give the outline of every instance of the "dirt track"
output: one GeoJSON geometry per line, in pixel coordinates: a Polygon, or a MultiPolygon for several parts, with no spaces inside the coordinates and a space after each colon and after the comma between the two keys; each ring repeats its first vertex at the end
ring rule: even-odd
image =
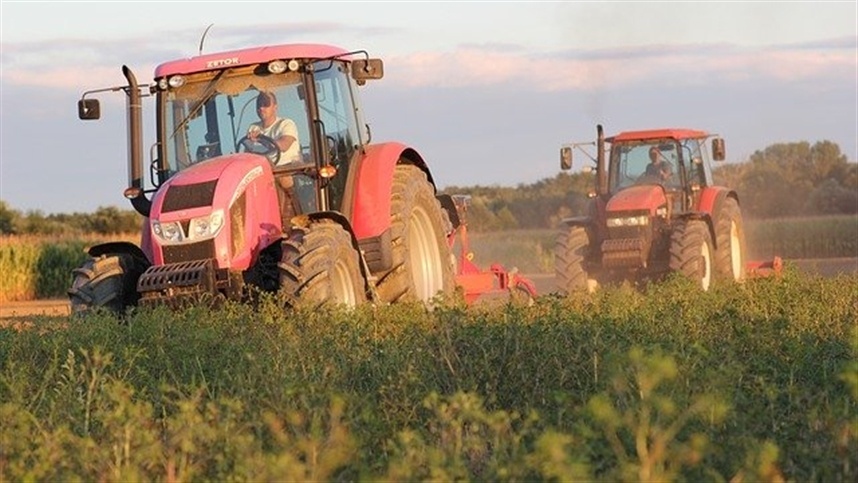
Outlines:
{"type": "MultiPolygon", "coordinates": [[[[56,300],[43,300],[20,302],[6,302],[0,303],[0,319],[6,319],[40,315],[55,316],[67,316],[70,312],[69,302],[63,298],[56,300]]],[[[858,258],[837,258],[835,259],[794,260],[786,260],[787,265],[793,264],[803,271],[824,276],[834,276],[840,274],[858,273],[858,258]]],[[[553,291],[554,281],[554,274],[532,274],[528,276],[535,284],[539,294],[545,294],[553,291]]]]}

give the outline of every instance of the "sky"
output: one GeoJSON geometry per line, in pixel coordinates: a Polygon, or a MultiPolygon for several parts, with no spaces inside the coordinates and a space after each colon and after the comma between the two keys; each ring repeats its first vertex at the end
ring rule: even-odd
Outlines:
{"type": "MultiPolygon", "coordinates": [[[[398,141],[414,147],[428,163],[438,187],[515,186],[553,177],[559,172],[559,148],[566,143],[593,140],[600,122],[608,135],[621,131],[665,127],[688,127],[721,135],[726,141],[728,163],[744,162],[750,155],[775,143],[834,141],[852,162],[858,159],[858,5],[853,1],[773,2],[571,2],[323,2],[178,2],[23,2],[0,0],[0,199],[15,211],[51,213],[93,212],[100,207],[132,208],[122,196],[128,180],[125,99],[121,93],[102,93],[102,120],[78,121],[76,102],[84,91],[124,85],[121,66],[130,66],[141,83],[149,82],[158,63],[198,55],[204,31],[203,54],[269,44],[313,42],[337,45],[348,50],[365,50],[384,61],[385,78],[363,86],[360,97],[375,141],[398,141]]],[[[154,116],[153,104],[146,102],[144,115],[154,116]]],[[[147,131],[144,151],[156,140],[147,131]]],[[[576,157],[577,170],[585,160],[576,157]]]]}

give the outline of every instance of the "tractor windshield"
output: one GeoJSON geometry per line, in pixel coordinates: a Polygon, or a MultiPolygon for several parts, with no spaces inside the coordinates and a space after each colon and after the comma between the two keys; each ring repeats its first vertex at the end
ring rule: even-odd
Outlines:
{"type": "Polygon", "coordinates": [[[278,75],[260,74],[251,66],[186,76],[184,85],[160,93],[163,125],[161,133],[163,152],[166,157],[164,165],[170,173],[176,172],[209,158],[236,153],[245,149],[240,142],[248,132],[252,124],[260,121],[257,111],[257,99],[262,91],[266,93],[265,97],[273,94],[277,117],[291,120],[296,127],[299,146],[296,150],[298,158],[305,157],[309,151],[308,115],[302,93],[301,78],[298,73],[287,73],[278,75]]]}
{"type": "Polygon", "coordinates": [[[610,183],[614,192],[638,184],[661,184],[670,189],[680,186],[680,161],[679,146],[675,140],[650,140],[643,142],[625,142],[613,144],[611,149],[610,172],[610,183]]]}

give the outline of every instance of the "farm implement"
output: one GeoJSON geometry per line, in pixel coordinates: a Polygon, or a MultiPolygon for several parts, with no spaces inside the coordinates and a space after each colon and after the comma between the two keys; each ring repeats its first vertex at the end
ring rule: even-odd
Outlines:
{"type": "Polygon", "coordinates": [[[462,290],[466,303],[473,304],[482,301],[505,299],[515,303],[526,305],[531,304],[537,295],[534,283],[520,274],[516,268],[508,271],[504,266],[498,263],[492,263],[486,271],[473,262],[474,256],[468,235],[468,208],[471,196],[463,195],[441,195],[439,199],[448,212],[453,214],[451,221],[454,228],[448,237],[448,245],[456,255],[456,284],[462,290]]]}

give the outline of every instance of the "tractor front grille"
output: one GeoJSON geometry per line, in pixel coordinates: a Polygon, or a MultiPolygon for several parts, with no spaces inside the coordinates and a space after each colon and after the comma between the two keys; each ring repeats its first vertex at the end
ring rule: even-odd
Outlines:
{"type": "Polygon", "coordinates": [[[207,206],[211,206],[214,196],[217,180],[197,184],[170,186],[164,197],[161,211],[164,213],[187,209],[207,206]]]}
{"type": "Polygon", "coordinates": [[[214,240],[207,240],[195,243],[178,245],[167,245],[162,247],[163,251],[164,263],[168,264],[211,259],[215,259],[215,249],[214,240]]]}
{"type": "Polygon", "coordinates": [[[645,250],[646,246],[644,240],[640,238],[626,238],[622,239],[611,239],[603,241],[601,248],[602,250],[602,264],[604,268],[635,268],[645,266],[646,258],[645,250]]]}

